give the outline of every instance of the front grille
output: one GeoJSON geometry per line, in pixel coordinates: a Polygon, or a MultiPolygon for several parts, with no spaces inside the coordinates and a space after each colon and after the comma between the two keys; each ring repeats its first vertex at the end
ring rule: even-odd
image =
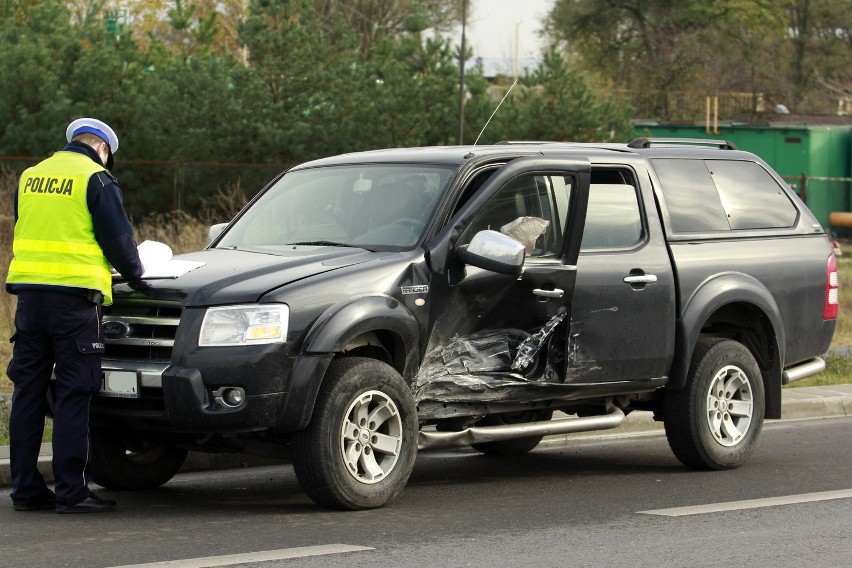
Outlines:
{"type": "Polygon", "coordinates": [[[167,302],[142,300],[122,300],[104,308],[103,324],[106,343],[105,358],[123,360],[158,362],[170,362],[174,341],[182,310],[180,304],[167,302]]]}

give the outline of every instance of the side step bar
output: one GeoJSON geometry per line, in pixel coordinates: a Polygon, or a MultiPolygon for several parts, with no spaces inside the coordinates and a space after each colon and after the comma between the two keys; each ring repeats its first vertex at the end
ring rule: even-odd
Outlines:
{"type": "Polygon", "coordinates": [[[605,415],[535,422],[522,424],[486,426],[479,427],[473,426],[457,432],[428,432],[420,431],[418,449],[423,450],[458,446],[512,439],[610,429],[618,426],[625,420],[625,413],[620,409],[614,406],[611,411],[605,415]]]}
{"type": "Polygon", "coordinates": [[[817,357],[798,364],[792,367],[785,369],[782,376],[782,384],[785,385],[817,374],[823,371],[826,367],[826,363],[824,359],[817,357]]]}

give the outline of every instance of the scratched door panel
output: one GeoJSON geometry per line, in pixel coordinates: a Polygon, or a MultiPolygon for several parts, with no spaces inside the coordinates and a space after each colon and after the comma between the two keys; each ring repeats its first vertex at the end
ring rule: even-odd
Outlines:
{"type": "Polygon", "coordinates": [[[637,186],[639,177],[627,168],[611,168],[602,172],[593,167],[585,229],[578,264],[572,311],[569,366],[565,382],[584,383],[616,382],[658,378],[667,375],[674,347],[674,279],[659,220],[648,187],[643,195],[637,186]]]}

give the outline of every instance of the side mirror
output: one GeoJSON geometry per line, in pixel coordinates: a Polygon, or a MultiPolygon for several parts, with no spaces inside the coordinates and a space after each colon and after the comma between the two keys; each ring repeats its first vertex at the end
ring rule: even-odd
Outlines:
{"type": "Polygon", "coordinates": [[[225,228],[229,223],[222,223],[216,224],[211,226],[208,231],[207,242],[208,245],[222,233],[225,228]]]}
{"type": "Polygon", "coordinates": [[[457,254],[462,261],[473,266],[502,274],[519,275],[522,271],[525,255],[525,248],[523,244],[513,238],[493,230],[484,230],[475,234],[469,245],[459,248],[457,254]]]}

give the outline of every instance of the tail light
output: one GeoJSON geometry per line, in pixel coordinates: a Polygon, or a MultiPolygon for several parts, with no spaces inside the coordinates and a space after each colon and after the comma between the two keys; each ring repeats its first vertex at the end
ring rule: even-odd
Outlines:
{"type": "Polygon", "coordinates": [[[824,320],[836,319],[838,314],[839,300],[839,284],[838,279],[837,264],[835,255],[831,254],[828,259],[826,274],[825,294],[823,316],[824,320]]]}

